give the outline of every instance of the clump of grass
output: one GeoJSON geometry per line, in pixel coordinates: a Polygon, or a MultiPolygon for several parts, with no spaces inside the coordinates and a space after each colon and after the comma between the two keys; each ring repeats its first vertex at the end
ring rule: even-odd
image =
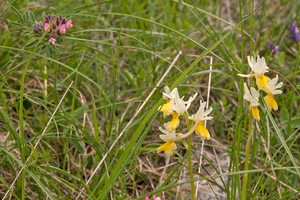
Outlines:
{"type": "MultiPolygon", "coordinates": [[[[231,1],[224,4],[217,1],[129,1],[80,2],[58,1],[51,2],[43,1],[38,2],[18,1],[0,2],[0,60],[1,78],[0,99],[0,153],[1,157],[0,188],[0,199],[144,199],[153,195],[166,199],[189,199],[205,198],[205,193],[213,198],[242,199],[299,199],[299,193],[299,114],[299,32],[297,28],[299,17],[297,13],[298,2],[282,1],[275,3],[267,0],[257,5],[254,1],[231,1]],[[187,140],[180,134],[175,135],[184,143],[176,142],[176,151],[165,154],[156,150],[162,145],[159,128],[172,119],[159,114],[159,108],[165,103],[161,93],[165,86],[177,87],[186,101],[190,94],[198,93],[198,97],[193,101],[206,100],[212,108],[210,115],[214,121],[206,126],[210,139],[204,142],[194,134],[187,140]],[[278,82],[283,82],[282,93],[274,96],[278,109],[270,104],[270,90],[256,84],[257,77],[248,80],[237,75],[250,73],[246,57],[259,55],[264,58],[269,69],[268,76],[278,78],[278,82]],[[259,91],[258,95],[250,89],[249,96],[244,99],[244,84],[247,80],[249,85],[259,91]],[[259,109],[259,120],[252,120],[252,107],[259,109]],[[207,183],[209,190],[201,190],[203,183],[207,183]],[[228,158],[229,163],[222,163],[222,158],[228,158]]],[[[192,117],[183,111],[184,118],[174,133],[194,133],[192,117]]],[[[196,114],[200,106],[193,103],[187,112],[196,114]]]]}

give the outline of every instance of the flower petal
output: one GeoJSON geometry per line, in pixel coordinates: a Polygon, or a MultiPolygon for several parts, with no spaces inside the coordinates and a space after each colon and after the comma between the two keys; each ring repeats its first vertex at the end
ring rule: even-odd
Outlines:
{"type": "Polygon", "coordinates": [[[175,96],[175,100],[174,102],[170,101],[170,103],[174,110],[180,115],[184,113],[187,109],[186,108],[185,102],[180,98],[178,93],[176,93],[175,96]]]}
{"type": "Polygon", "coordinates": [[[67,21],[67,25],[66,28],[68,29],[72,29],[73,27],[72,20],[71,19],[67,21]]]}
{"type": "Polygon", "coordinates": [[[252,69],[254,64],[255,64],[255,60],[253,56],[252,57],[248,56],[247,57],[248,63],[251,69],[252,69]]]}
{"type": "Polygon", "coordinates": [[[283,85],[283,83],[281,82],[277,84],[278,80],[278,75],[276,75],[276,77],[271,80],[267,83],[269,87],[269,90],[264,91],[267,93],[270,93],[274,95],[276,94],[280,94],[283,92],[280,90],[275,90],[282,87],[283,85]]]}
{"type": "Polygon", "coordinates": [[[163,113],[164,118],[169,115],[172,114],[173,114],[173,109],[171,105],[170,106],[170,102],[165,103],[160,109],[159,107],[160,112],[164,112],[163,113]]]}
{"type": "Polygon", "coordinates": [[[158,152],[164,151],[167,156],[171,156],[173,154],[173,150],[174,152],[177,148],[176,143],[175,145],[174,141],[170,141],[166,143],[158,148],[157,149],[157,153],[160,153],[158,152]]]}
{"type": "MultiPolygon", "coordinates": [[[[45,31],[47,31],[47,29],[48,29],[50,25],[47,23],[45,23],[44,26],[45,31]]],[[[49,31],[47,32],[50,32],[50,28],[49,31]]]]}
{"type": "Polygon", "coordinates": [[[54,38],[50,38],[49,41],[54,45],[55,45],[56,39],[54,38]]]}
{"type": "Polygon", "coordinates": [[[259,92],[255,89],[256,88],[250,87],[251,93],[253,97],[257,97],[257,99],[260,95],[259,92]]]}
{"type": "Polygon", "coordinates": [[[245,74],[247,75],[243,74],[236,74],[241,77],[245,77],[249,78],[253,76],[252,74],[245,74]]]}
{"type": "Polygon", "coordinates": [[[163,135],[159,135],[160,138],[165,142],[172,141],[170,140],[175,140],[176,138],[175,139],[170,135],[165,135],[167,134],[163,135]]]}
{"type": "Polygon", "coordinates": [[[269,79],[270,80],[268,77],[263,74],[262,74],[257,77],[259,78],[256,78],[256,83],[259,89],[262,90],[266,91],[269,90],[269,87],[267,83],[269,79]]]}
{"type": "Polygon", "coordinates": [[[197,121],[201,121],[210,120],[214,117],[209,117],[206,115],[208,115],[212,112],[212,108],[209,109],[205,111],[206,104],[205,100],[203,103],[202,100],[200,100],[200,105],[199,109],[196,114],[191,116],[192,117],[189,117],[190,120],[197,121]]]}
{"type": "Polygon", "coordinates": [[[257,107],[253,107],[251,108],[252,112],[252,116],[253,116],[255,120],[260,121],[259,111],[257,107]]]}
{"type": "Polygon", "coordinates": [[[64,23],[62,26],[61,24],[60,33],[61,34],[65,34],[66,32],[66,25],[64,23]]]}
{"type": "Polygon", "coordinates": [[[260,58],[259,59],[259,55],[258,54],[257,61],[254,65],[253,64],[252,70],[255,74],[260,75],[266,72],[268,72],[269,67],[267,67],[265,60],[265,58],[264,57],[260,58]]]}
{"type": "Polygon", "coordinates": [[[278,106],[275,100],[273,95],[272,94],[268,94],[268,95],[264,97],[264,99],[266,103],[269,110],[270,112],[273,108],[274,111],[276,111],[278,110],[278,106]]]}
{"type": "Polygon", "coordinates": [[[210,135],[208,131],[204,125],[204,123],[199,123],[195,130],[196,133],[199,137],[200,135],[201,140],[205,140],[205,139],[209,140],[210,139],[210,135]]]}
{"type": "Polygon", "coordinates": [[[180,122],[179,117],[178,119],[179,115],[180,114],[175,113],[177,114],[173,114],[173,118],[172,118],[171,122],[167,128],[168,131],[173,131],[179,126],[180,122]]]}

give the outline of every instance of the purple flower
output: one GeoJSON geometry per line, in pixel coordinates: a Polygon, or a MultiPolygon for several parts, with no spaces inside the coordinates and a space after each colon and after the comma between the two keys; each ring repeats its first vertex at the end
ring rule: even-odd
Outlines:
{"type": "MultiPolygon", "coordinates": [[[[44,26],[45,31],[47,31],[47,29],[48,29],[50,25],[47,23],[45,23],[44,26]]],[[[50,32],[50,28],[49,31],[47,32],[50,32]]]]}
{"type": "Polygon", "coordinates": [[[49,41],[54,45],[55,45],[56,39],[54,38],[50,38],[49,41]]]}
{"type": "Polygon", "coordinates": [[[72,20],[71,19],[67,21],[66,29],[67,28],[68,29],[72,29],[73,27],[72,20]]]}
{"type": "Polygon", "coordinates": [[[66,28],[65,24],[63,24],[60,29],[60,34],[65,34],[66,32],[66,28]]]}
{"type": "Polygon", "coordinates": [[[236,35],[236,40],[239,40],[240,42],[241,38],[241,34],[237,34],[239,35],[236,35]]]}
{"type": "Polygon", "coordinates": [[[48,34],[50,37],[49,41],[54,45],[58,38],[67,33],[67,29],[71,29],[73,26],[72,21],[71,19],[67,21],[66,18],[62,18],[61,14],[57,17],[55,21],[54,20],[56,16],[54,15],[49,15],[45,17],[44,24],[44,26],[45,32],[49,27],[48,34]],[[52,25],[50,28],[51,23],[52,25]],[[53,21],[53,24],[52,23],[53,21]]]}
{"type": "Polygon", "coordinates": [[[293,24],[288,27],[290,31],[290,33],[289,37],[296,42],[299,42],[299,30],[296,24],[293,24]]]}
{"type": "Polygon", "coordinates": [[[274,40],[272,39],[273,40],[268,39],[267,42],[266,48],[271,50],[271,52],[272,50],[274,54],[277,54],[279,52],[279,48],[278,45],[274,44],[274,40]]]}

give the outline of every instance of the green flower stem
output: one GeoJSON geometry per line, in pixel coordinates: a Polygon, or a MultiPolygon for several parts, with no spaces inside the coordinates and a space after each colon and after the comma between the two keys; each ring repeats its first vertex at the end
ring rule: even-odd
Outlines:
{"type": "MultiPolygon", "coordinates": [[[[188,163],[190,178],[190,180],[193,180],[193,169],[191,158],[191,135],[189,135],[188,138],[188,144],[187,153],[188,163]]],[[[186,111],[183,115],[185,119],[187,126],[189,132],[191,128],[191,125],[189,121],[188,114],[186,111]]],[[[193,181],[191,183],[191,188],[193,200],[196,200],[195,186],[193,181]]]]}
{"type": "MultiPolygon", "coordinates": [[[[248,137],[246,147],[246,151],[245,162],[244,171],[246,171],[248,170],[249,156],[251,145],[251,140],[252,124],[252,117],[250,109],[249,111],[249,116],[248,133],[248,137]]],[[[248,175],[249,174],[245,173],[243,178],[242,195],[242,200],[246,200],[246,189],[247,185],[248,175]]]]}

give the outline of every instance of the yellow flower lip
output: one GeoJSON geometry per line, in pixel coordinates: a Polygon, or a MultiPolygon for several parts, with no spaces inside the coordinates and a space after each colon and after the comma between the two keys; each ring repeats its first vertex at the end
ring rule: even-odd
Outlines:
{"type": "Polygon", "coordinates": [[[172,131],[174,131],[179,125],[180,124],[179,115],[178,113],[174,113],[173,116],[172,120],[171,121],[171,122],[167,128],[167,130],[172,131]]]}
{"type": "Polygon", "coordinates": [[[269,110],[270,112],[273,108],[274,111],[276,111],[278,110],[278,106],[274,98],[273,94],[269,93],[268,94],[268,95],[264,97],[264,99],[266,103],[269,110]]]}
{"type": "Polygon", "coordinates": [[[173,153],[177,148],[177,147],[173,140],[166,142],[165,144],[157,148],[157,153],[162,152],[160,151],[164,151],[167,156],[171,156],[173,153]]]}
{"type": "Polygon", "coordinates": [[[199,137],[200,135],[201,140],[206,140],[204,139],[210,140],[210,135],[208,131],[204,125],[204,122],[202,121],[200,122],[199,122],[195,130],[196,133],[199,137]]]}
{"type": "Polygon", "coordinates": [[[163,112],[163,116],[164,118],[169,115],[173,113],[173,109],[171,105],[170,106],[170,102],[165,103],[161,108],[159,108],[161,113],[162,112],[163,112]]]}
{"type": "Polygon", "coordinates": [[[255,120],[260,121],[259,111],[257,107],[253,107],[251,108],[252,112],[252,115],[255,120]]]}
{"type": "Polygon", "coordinates": [[[267,93],[267,94],[264,98],[265,101],[270,112],[273,108],[274,111],[276,111],[278,110],[278,106],[275,100],[274,95],[279,94],[283,93],[281,92],[283,91],[277,89],[283,86],[283,84],[282,82],[278,83],[278,75],[276,75],[276,77],[271,80],[269,79],[268,83],[267,84],[269,88],[263,91],[267,93]]]}
{"type": "Polygon", "coordinates": [[[256,83],[259,89],[263,90],[266,91],[264,90],[269,90],[269,87],[267,83],[270,81],[270,78],[266,76],[263,74],[262,74],[257,77],[256,78],[256,83]]]}

